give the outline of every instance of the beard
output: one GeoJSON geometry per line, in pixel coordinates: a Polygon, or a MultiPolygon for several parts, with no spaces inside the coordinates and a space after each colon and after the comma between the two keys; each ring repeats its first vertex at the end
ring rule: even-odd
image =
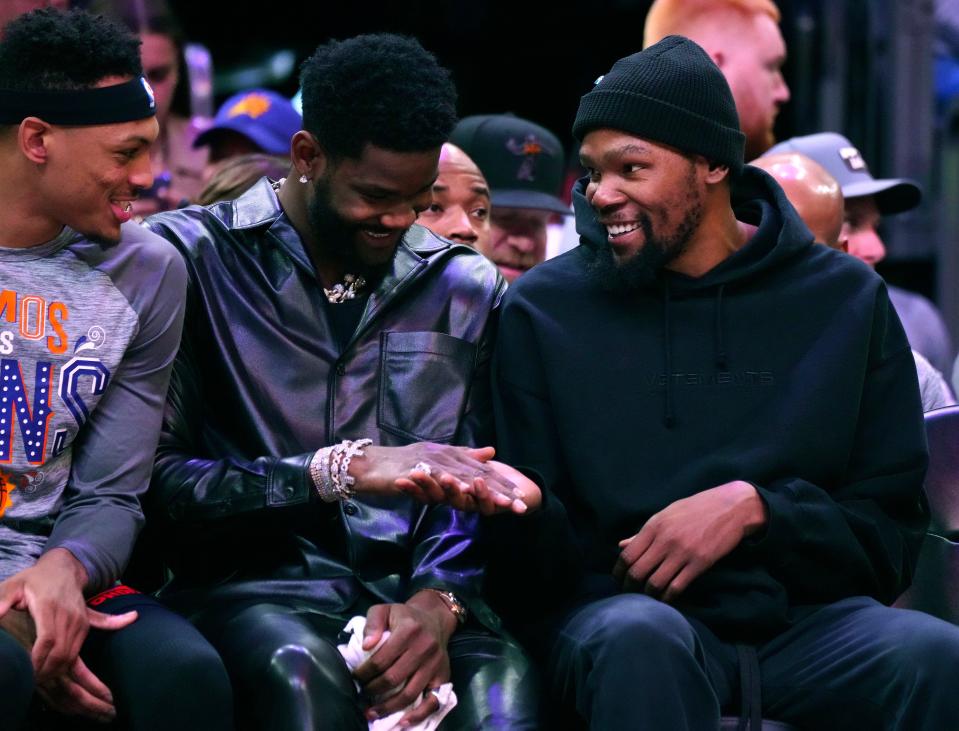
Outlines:
{"type": "Polygon", "coordinates": [[[343,218],[332,205],[329,184],[320,176],[314,183],[314,195],[307,205],[309,223],[321,250],[322,256],[333,258],[344,263],[349,269],[360,262],[353,243],[358,227],[343,218]]]}
{"type": "Polygon", "coordinates": [[[704,207],[702,193],[696,186],[692,173],[688,181],[687,193],[684,201],[669,206],[685,210],[683,218],[668,235],[656,236],[650,215],[642,211],[636,220],[643,233],[644,243],[638,251],[627,259],[618,260],[610,243],[607,239],[598,247],[587,267],[589,274],[597,280],[604,289],[611,292],[626,293],[647,288],[655,283],[663,270],[671,263],[687,251],[690,240],[702,220],[704,207]]]}
{"type": "Polygon", "coordinates": [[[363,258],[356,243],[362,229],[376,230],[375,226],[357,224],[344,218],[332,204],[329,183],[321,176],[314,182],[314,194],[307,206],[308,220],[318,246],[318,253],[321,257],[332,259],[342,264],[346,272],[364,277],[368,283],[378,282],[385,274],[393,257],[384,262],[369,262],[363,258]]]}

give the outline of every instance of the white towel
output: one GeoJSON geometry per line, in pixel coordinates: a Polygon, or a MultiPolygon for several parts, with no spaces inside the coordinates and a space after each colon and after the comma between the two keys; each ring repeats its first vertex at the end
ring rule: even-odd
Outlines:
{"type": "MultiPolygon", "coordinates": [[[[369,731],[390,731],[399,728],[398,723],[408,711],[417,707],[425,698],[427,693],[434,693],[439,701],[440,707],[418,725],[406,727],[412,731],[434,731],[447,714],[457,705],[457,699],[452,687],[452,683],[448,682],[421,695],[407,707],[388,716],[369,722],[369,731]]],[[[384,632],[378,644],[369,652],[362,648],[366,618],[362,616],[354,616],[343,630],[351,635],[348,643],[337,646],[351,673],[381,647],[391,635],[388,631],[384,632]]],[[[403,687],[398,687],[388,693],[387,697],[401,691],[403,687]]],[[[357,682],[357,690],[361,688],[357,682]]]]}

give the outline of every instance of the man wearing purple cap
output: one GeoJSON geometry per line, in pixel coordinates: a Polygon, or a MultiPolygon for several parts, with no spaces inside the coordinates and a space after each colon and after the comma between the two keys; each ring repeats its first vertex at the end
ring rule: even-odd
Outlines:
{"type": "MultiPolygon", "coordinates": [[[[788,139],[771,148],[768,154],[783,152],[797,152],[806,155],[824,167],[840,184],[845,201],[845,219],[842,234],[848,241],[848,252],[873,268],[886,257],[886,248],[877,230],[881,216],[909,211],[918,206],[921,199],[921,189],[915,182],[907,179],[877,179],[872,176],[859,150],[844,136],[830,131],[788,139]]],[[[901,320],[912,348],[920,353],[940,372],[947,373],[952,366],[953,346],[941,314],[929,300],[916,293],[888,285],[889,296],[901,320]]]]}
{"type": "Polygon", "coordinates": [[[210,127],[197,137],[193,144],[195,148],[206,146],[210,148],[208,162],[212,165],[232,157],[252,153],[261,153],[289,157],[291,137],[302,128],[302,118],[288,99],[273,91],[262,89],[254,89],[239,93],[231,97],[220,107],[210,127]]]}

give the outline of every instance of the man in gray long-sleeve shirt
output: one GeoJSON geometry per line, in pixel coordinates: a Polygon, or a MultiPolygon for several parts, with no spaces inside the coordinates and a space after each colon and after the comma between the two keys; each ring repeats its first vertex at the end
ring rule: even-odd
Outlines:
{"type": "Polygon", "coordinates": [[[149,146],[157,134],[153,93],[142,78],[136,39],[110,22],[84,14],[46,10],[27,14],[7,26],[0,47],[0,222],[0,682],[5,690],[2,727],[16,729],[22,724],[34,685],[45,702],[59,712],[121,722],[128,728],[230,728],[232,719],[229,684],[217,655],[188,623],[151,599],[118,583],[143,521],[140,499],[149,482],[169,376],[182,328],[185,271],[182,261],[170,245],[129,221],[131,203],[151,182],[149,146]]]}

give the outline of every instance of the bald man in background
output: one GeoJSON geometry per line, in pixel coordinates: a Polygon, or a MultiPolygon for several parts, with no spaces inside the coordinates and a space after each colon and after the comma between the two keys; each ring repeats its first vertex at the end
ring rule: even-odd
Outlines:
{"type": "Polygon", "coordinates": [[[693,40],[707,52],[723,73],[730,86],[738,113],[741,131],[746,135],[745,160],[753,160],[775,144],[773,129],[779,108],[789,100],[790,93],[781,72],[786,58],[785,43],[778,26],[781,18],[778,8],[772,0],[655,0],[646,17],[644,31],[644,47],[648,47],[668,35],[683,35],[693,40]]]}
{"type": "MultiPolygon", "coordinates": [[[[750,164],[766,171],[780,184],[790,202],[818,242],[839,250],[848,251],[848,236],[843,229],[845,202],[839,182],[822,166],[802,153],[786,153],[771,153],[755,160],[750,164]]],[[[913,355],[916,365],[923,410],[927,412],[956,404],[956,400],[942,374],[922,355],[913,349],[913,355]]]]}
{"type": "Polygon", "coordinates": [[[820,165],[808,157],[798,153],[767,155],[754,160],[751,164],[766,171],[779,183],[791,203],[819,243],[844,251],[848,249],[848,241],[842,234],[843,225],[844,201],[839,182],[820,165]]]}
{"type": "Polygon", "coordinates": [[[432,187],[433,200],[429,208],[418,215],[417,222],[436,234],[457,243],[484,251],[488,250],[490,238],[490,213],[491,207],[490,192],[487,182],[479,168],[465,152],[451,143],[445,143],[442,147],[438,167],[438,176],[432,187]]]}

